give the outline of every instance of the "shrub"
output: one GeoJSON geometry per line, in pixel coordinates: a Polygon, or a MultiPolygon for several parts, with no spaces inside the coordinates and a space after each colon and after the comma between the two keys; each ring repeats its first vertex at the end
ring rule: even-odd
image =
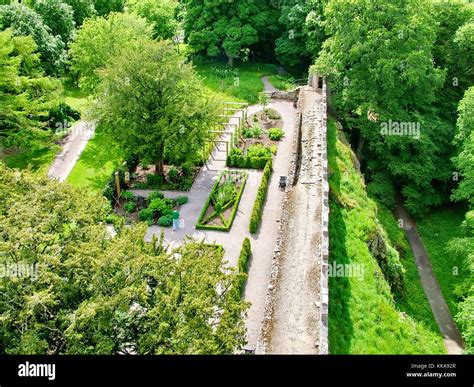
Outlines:
{"type": "Polygon", "coordinates": [[[269,109],[266,109],[265,112],[268,118],[272,120],[276,120],[281,119],[281,115],[277,112],[273,110],[269,109]]]}
{"type": "Polygon", "coordinates": [[[238,285],[239,295],[243,295],[247,278],[248,268],[251,257],[251,244],[249,239],[245,238],[242,244],[242,246],[238,260],[238,271],[240,275],[238,285]]]}
{"type": "Polygon", "coordinates": [[[261,136],[262,132],[262,128],[257,124],[253,124],[252,129],[253,137],[255,138],[259,138],[261,136]]]}
{"type": "Polygon", "coordinates": [[[123,207],[126,212],[131,213],[135,211],[136,207],[136,203],[134,202],[127,202],[123,207]]]}
{"type": "Polygon", "coordinates": [[[159,218],[157,224],[158,225],[162,227],[169,227],[171,226],[173,221],[171,216],[163,216],[159,218]]]}
{"type": "Polygon", "coordinates": [[[148,208],[153,211],[153,215],[159,217],[164,215],[164,214],[167,210],[171,210],[173,208],[173,204],[171,203],[170,205],[169,199],[155,198],[150,203],[148,208]]]}
{"type": "Polygon", "coordinates": [[[277,153],[277,149],[279,148],[275,145],[272,145],[270,148],[271,151],[273,155],[276,155],[277,153]]]}
{"type": "Polygon", "coordinates": [[[194,170],[194,166],[192,162],[186,161],[188,162],[184,162],[181,166],[181,170],[183,175],[187,176],[192,175],[194,170]]]}
{"type": "Polygon", "coordinates": [[[158,199],[156,198],[162,199],[164,198],[164,194],[162,192],[158,191],[152,191],[147,198],[147,200],[149,203],[154,199],[158,199]]]}
{"type": "Polygon", "coordinates": [[[149,224],[151,224],[153,222],[154,216],[153,210],[149,208],[146,208],[139,211],[138,216],[140,221],[145,221],[149,224]]]}
{"type": "Polygon", "coordinates": [[[136,199],[132,192],[128,191],[122,191],[120,196],[121,198],[122,199],[128,201],[135,201],[136,199]]]}
{"type": "Polygon", "coordinates": [[[255,113],[253,116],[253,122],[256,122],[254,123],[258,122],[258,117],[255,113]]]}
{"type": "Polygon", "coordinates": [[[281,139],[284,135],[284,131],[280,128],[270,128],[268,132],[268,135],[271,140],[276,141],[280,141],[281,139]]]}
{"type": "Polygon", "coordinates": [[[180,175],[178,169],[174,167],[171,167],[168,172],[168,180],[173,183],[174,183],[178,182],[180,175]]]}
{"type": "Polygon", "coordinates": [[[253,132],[252,128],[245,128],[243,131],[243,136],[246,138],[252,138],[253,136],[253,132]]]}
{"type": "Polygon", "coordinates": [[[234,156],[239,155],[237,156],[243,155],[243,152],[241,148],[235,147],[231,149],[230,154],[232,156],[234,156]]]}
{"type": "Polygon", "coordinates": [[[178,189],[182,191],[189,191],[191,188],[193,184],[193,178],[190,176],[188,176],[182,179],[181,180],[178,185],[178,189]]]}
{"type": "Polygon", "coordinates": [[[250,223],[249,228],[250,233],[256,233],[258,229],[260,224],[263,211],[263,206],[267,195],[269,183],[271,177],[272,169],[272,161],[268,160],[263,172],[262,180],[258,190],[257,195],[252,211],[250,223]]]}
{"type": "Polygon", "coordinates": [[[108,224],[112,224],[116,230],[117,231],[118,231],[124,226],[125,222],[125,221],[124,217],[121,216],[114,213],[111,213],[107,215],[106,219],[106,223],[108,224]]]}
{"type": "Polygon", "coordinates": [[[376,198],[380,202],[385,205],[389,209],[393,209],[396,203],[395,199],[396,195],[396,191],[391,179],[388,174],[382,173],[375,173],[371,180],[367,185],[367,191],[369,195],[376,198]]]}
{"type": "Polygon", "coordinates": [[[246,154],[248,157],[255,158],[265,157],[270,158],[272,157],[272,153],[270,148],[262,145],[261,144],[257,144],[249,147],[246,154]]]}
{"type": "Polygon", "coordinates": [[[160,187],[163,183],[163,176],[159,175],[152,174],[148,174],[146,178],[146,186],[150,188],[156,188],[160,187]]]}
{"type": "Polygon", "coordinates": [[[181,206],[182,205],[186,204],[188,201],[188,197],[186,196],[180,196],[176,198],[176,203],[181,206]]]}

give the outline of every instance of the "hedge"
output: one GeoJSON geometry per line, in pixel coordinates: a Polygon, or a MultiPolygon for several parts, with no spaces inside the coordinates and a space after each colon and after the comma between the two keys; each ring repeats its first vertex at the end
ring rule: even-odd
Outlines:
{"type": "Polygon", "coordinates": [[[214,184],[202,210],[199,217],[197,222],[196,229],[203,230],[225,231],[226,232],[230,231],[243,193],[248,176],[248,174],[244,172],[240,172],[244,174],[244,176],[241,187],[233,204],[233,209],[229,218],[227,225],[221,226],[210,225],[202,224],[206,212],[210,204],[212,198],[215,192],[218,188],[220,181],[221,181],[222,173],[221,174],[214,184]]]}
{"type": "Polygon", "coordinates": [[[251,248],[250,240],[247,238],[245,238],[242,244],[242,246],[238,260],[238,265],[239,279],[237,287],[239,291],[239,296],[243,295],[248,275],[248,268],[252,253],[251,248]]]}
{"type": "Polygon", "coordinates": [[[272,169],[272,160],[270,159],[267,163],[264,169],[262,178],[257,194],[252,211],[249,227],[250,233],[256,233],[260,225],[261,220],[263,211],[263,206],[267,195],[269,183],[271,177],[272,169]]]}
{"type": "Polygon", "coordinates": [[[267,163],[272,157],[251,157],[243,155],[229,155],[226,161],[226,165],[229,167],[243,168],[256,169],[263,169],[267,163]]]}

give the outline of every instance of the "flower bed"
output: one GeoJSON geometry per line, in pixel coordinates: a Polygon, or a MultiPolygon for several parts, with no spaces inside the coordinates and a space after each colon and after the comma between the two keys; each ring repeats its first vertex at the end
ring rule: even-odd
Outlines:
{"type": "Polygon", "coordinates": [[[246,172],[236,171],[223,171],[218,178],[212,188],[209,196],[199,217],[196,227],[198,229],[221,231],[228,231],[231,229],[246,182],[248,175],[246,172]]]}

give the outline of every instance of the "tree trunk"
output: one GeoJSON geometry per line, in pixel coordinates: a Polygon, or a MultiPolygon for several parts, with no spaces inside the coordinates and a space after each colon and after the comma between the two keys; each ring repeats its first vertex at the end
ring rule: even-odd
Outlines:
{"type": "Polygon", "coordinates": [[[228,59],[228,65],[231,67],[233,67],[233,57],[229,55],[227,55],[228,59]]]}
{"type": "Polygon", "coordinates": [[[158,157],[155,166],[155,174],[160,176],[164,176],[164,145],[160,145],[159,148],[158,157]]]}
{"type": "Polygon", "coordinates": [[[358,145],[357,146],[356,152],[356,156],[360,163],[362,163],[363,157],[363,149],[365,141],[361,133],[359,133],[358,145]]]}

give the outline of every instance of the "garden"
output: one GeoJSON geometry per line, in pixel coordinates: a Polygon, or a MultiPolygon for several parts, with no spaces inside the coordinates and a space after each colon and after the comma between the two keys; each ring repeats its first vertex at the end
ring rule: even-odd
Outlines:
{"type": "Polygon", "coordinates": [[[179,196],[175,199],[169,198],[165,198],[163,193],[159,191],[154,191],[146,198],[136,196],[130,191],[122,191],[119,199],[114,206],[114,214],[110,220],[114,224],[114,216],[120,216],[124,217],[127,223],[134,223],[138,221],[146,222],[150,226],[155,224],[162,227],[171,227],[173,222],[172,215],[174,211],[180,211],[181,207],[188,202],[188,196],[179,196]]]}
{"type": "Polygon", "coordinates": [[[246,182],[248,175],[246,172],[238,171],[226,171],[221,172],[212,188],[209,196],[199,217],[196,227],[198,229],[203,229],[221,231],[228,231],[231,229],[246,182]]]}

